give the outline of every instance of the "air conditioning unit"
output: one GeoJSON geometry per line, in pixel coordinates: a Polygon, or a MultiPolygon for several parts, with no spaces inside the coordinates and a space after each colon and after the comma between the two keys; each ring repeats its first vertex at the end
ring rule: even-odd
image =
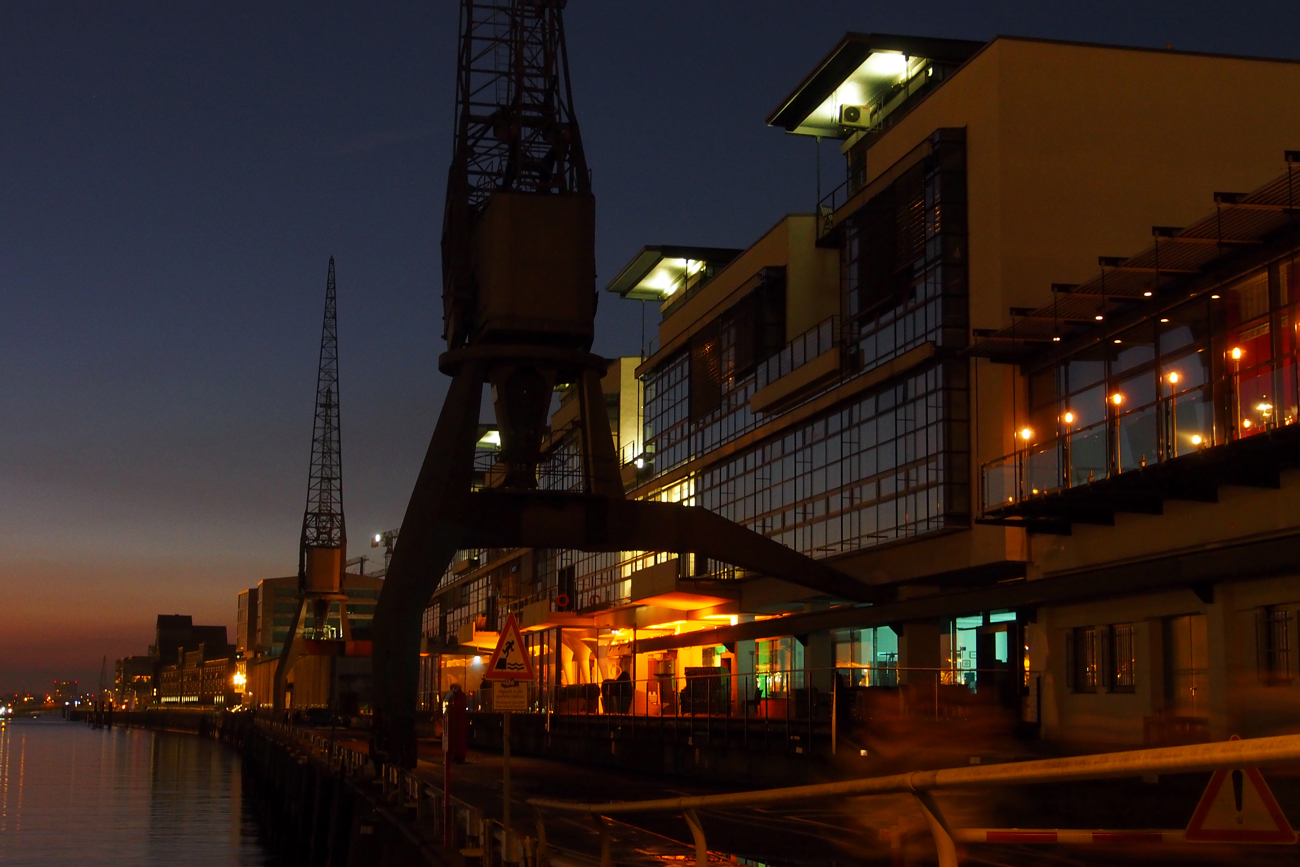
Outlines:
{"type": "Polygon", "coordinates": [[[842,126],[856,128],[868,128],[870,124],[870,106],[844,105],[840,107],[839,122],[842,126]]]}

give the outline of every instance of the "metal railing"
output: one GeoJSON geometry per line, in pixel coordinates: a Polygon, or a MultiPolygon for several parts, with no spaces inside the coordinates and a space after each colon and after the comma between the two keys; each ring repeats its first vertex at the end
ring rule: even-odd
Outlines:
{"type": "Polygon", "coordinates": [[[1103,394],[1088,390],[1089,411],[1062,402],[1054,431],[1035,430],[1032,424],[1013,432],[1018,450],[981,466],[982,505],[985,512],[1104,479],[1296,424],[1295,396],[1279,396],[1293,390],[1300,368],[1294,361],[1258,365],[1243,371],[1236,360],[1229,359],[1230,372],[1213,381],[1202,367],[1182,364],[1182,372],[1168,368],[1155,382],[1156,399],[1135,406],[1132,396],[1148,387],[1098,384],[1097,390],[1112,389],[1103,394]],[[1104,400],[1104,408],[1096,406],[1096,400],[1104,400]]]}
{"type": "Polygon", "coordinates": [[[793,339],[779,352],[757,366],[755,388],[760,389],[798,369],[829,351],[841,342],[838,316],[831,316],[793,339]]]}
{"type": "Polygon", "coordinates": [[[1060,433],[1045,438],[1028,426],[1014,433],[1021,448],[982,466],[982,505],[985,512],[1037,497],[1084,485],[1156,464],[1228,442],[1226,432],[1214,423],[1213,403],[1208,388],[1197,388],[1159,398],[1154,402],[1131,408],[1108,400],[1104,419],[1086,424],[1078,423],[1072,412],[1062,413],[1060,433]]]}
{"type": "MultiPolygon", "coordinates": [[[[890,661],[871,666],[807,669],[775,668],[733,675],[722,669],[689,674],[666,673],[645,678],[560,686],[520,685],[528,691],[528,708],[515,716],[545,716],[547,730],[591,737],[670,741],[695,746],[736,746],[751,750],[784,751],[809,757],[834,753],[840,740],[859,731],[925,722],[957,723],[998,719],[1013,727],[1038,724],[1038,672],[1012,668],[900,667],[890,661]]],[[[491,687],[466,694],[469,711],[493,713],[491,687]]]]}
{"type": "Polygon", "coordinates": [[[601,835],[601,866],[613,865],[608,829],[601,817],[635,813],[678,812],[684,816],[694,840],[697,867],[708,867],[706,838],[697,811],[712,808],[731,808],[839,797],[902,794],[913,795],[927,820],[938,854],[940,867],[956,867],[959,862],[955,839],[973,839],[952,828],[932,796],[932,792],[983,787],[1054,783],[1231,769],[1300,761],[1300,734],[1273,737],[1020,762],[921,771],[839,782],[714,795],[678,797],[630,802],[580,803],[544,798],[528,799],[537,812],[539,858],[545,855],[544,811],[584,814],[593,818],[601,835]]]}

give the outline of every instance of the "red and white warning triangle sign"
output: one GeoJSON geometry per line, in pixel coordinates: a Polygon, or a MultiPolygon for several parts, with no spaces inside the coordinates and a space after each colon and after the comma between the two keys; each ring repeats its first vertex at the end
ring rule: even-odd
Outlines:
{"type": "Polygon", "coordinates": [[[1215,771],[1185,832],[1185,840],[1195,842],[1295,844],[1297,836],[1259,771],[1254,768],[1215,771]]]}
{"type": "Polygon", "coordinates": [[[513,613],[510,613],[502,629],[495,649],[488,662],[483,678],[487,680],[507,680],[530,681],[534,680],[534,670],[513,613]]]}

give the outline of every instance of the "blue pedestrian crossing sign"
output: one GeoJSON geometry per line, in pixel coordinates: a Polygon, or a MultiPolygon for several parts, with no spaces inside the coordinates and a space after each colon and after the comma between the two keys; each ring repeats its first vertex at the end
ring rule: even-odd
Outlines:
{"type": "Polygon", "coordinates": [[[535,676],[530,656],[524,644],[515,616],[510,613],[502,629],[495,649],[490,658],[483,676],[484,680],[500,680],[533,681],[535,676]]]}

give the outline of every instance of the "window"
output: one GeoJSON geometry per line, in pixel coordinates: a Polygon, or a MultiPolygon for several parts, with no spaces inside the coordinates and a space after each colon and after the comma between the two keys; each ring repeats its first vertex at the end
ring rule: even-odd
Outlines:
{"type": "Polygon", "coordinates": [[[1098,683],[1098,661],[1097,630],[1093,627],[1078,627],[1067,633],[1066,654],[1066,670],[1067,688],[1076,693],[1092,693],[1096,691],[1098,683]]]}
{"type": "Polygon", "coordinates": [[[1112,692],[1123,693],[1135,692],[1136,681],[1135,677],[1136,663],[1134,637],[1134,629],[1132,624],[1118,624],[1110,627],[1109,632],[1108,675],[1109,687],[1112,692]]]}
{"type": "Polygon", "coordinates": [[[1291,619],[1291,611],[1269,605],[1256,616],[1257,654],[1258,669],[1261,682],[1273,685],[1290,683],[1290,661],[1289,638],[1291,619]]]}

